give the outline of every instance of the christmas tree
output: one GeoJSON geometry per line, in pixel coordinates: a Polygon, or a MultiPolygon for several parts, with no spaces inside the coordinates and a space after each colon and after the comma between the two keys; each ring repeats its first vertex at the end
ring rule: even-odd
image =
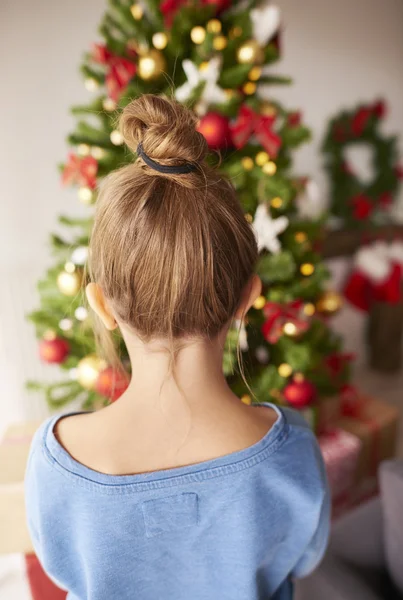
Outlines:
{"type": "MultiPolygon", "coordinates": [[[[237,339],[239,334],[245,374],[257,401],[285,402],[300,408],[342,391],[347,383],[350,357],[341,352],[339,339],[331,330],[327,318],[340,307],[340,296],[323,288],[329,273],[315,249],[323,225],[317,214],[318,198],[314,181],[291,174],[291,154],[294,149],[310,138],[309,130],[302,124],[300,112],[283,108],[273,97],[276,85],[290,83],[290,79],[271,74],[271,65],[280,59],[280,13],[276,6],[251,0],[236,2],[228,0],[147,0],[134,4],[127,0],[111,0],[99,30],[104,42],[94,44],[85,57],[81,68],[86,88],[93,96],[89,104],[71,109],[78,121],[68,139],[72,151],[61,168],[63,184],[77,186],[79,200],[88,206],[88,219],[78,219],[62,216],[59,221],[66,227],[66,238],[52,235],[55,263],[40,283],[41,308],[30,315],[36,326],[42,360],[58,364],[63,371],[60,382],[49,384],[30,383],[30,387],[44,389],[49,406],[59,407],[79,397],[85,409],[117,399],[127,385],[127,378],[97,355],[90,314],[85,307],[82,289],[86,282],[85,265],[98,182],[109,172],[133,160],[116,127],[118,111],[133,98],[145,93],[161,93],[175,96],[177,100],[190,106],[199,116],[198,129],[205,137],[212,151],[210,160],[233,181],[249,223],[253,223],[260,251],[258,272],[263,282],[263,292],[247,316],[246,323],[235,323],[228,335],[224,356],[223,369],[231,388],[247,403],[251,400],[237,364],[237,339]]],[[[126,363],[124,343],[117,337],[116,342],[126,363]]]]}

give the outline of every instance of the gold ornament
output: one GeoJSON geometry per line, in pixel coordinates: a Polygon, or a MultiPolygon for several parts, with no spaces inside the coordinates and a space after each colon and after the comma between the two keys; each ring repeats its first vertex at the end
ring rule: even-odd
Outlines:
{"type": "Polygon", "coordinates": [[[294,237],[296,242],[301,243],[305,243],[303,242],[307,241],[307,234],[304,232],[296,232],[294,237]]]}
{"type": "Polygon", "coordinates": [[[254,167],[254,163],[251,157],[244,157],[241,159],[241,163],[244,169],[250,171],[248,170],[252,170],[254,167]]]}
{"type": "Polygon", "coordinates": [[[190,33],[191,40],[196,44],[201,44],[204,42],[206,35],[206,31],[203,27],[199,26],[193,27],[190,33]]]}
{"type": "Polygon", "coordinates": [[[210,33],[216,34],[220,33],[222,29],[222,25],[220,21],[217,19],[211,19],[207,24],[207,31],[210,33]]]}
{"type": "Polygon", "coordinates": [[[292,372],[292,368],[289,364],[285,363],[281,363],[278,368],[278,372],[281,377],[286,378],[290,376],[292,372]]]}
{"type": "Polygon", "coordinates": [[[244,394],[241,398],[241,402],[242,402],[247,405],[251,405],[252,399],[251,401],[251,397],[247,394],[244,394]]]}
{"type": "Polygon", "coordinates": [[[66,262],[64,268],[67,273],[72,273],[75,271],[76,267],[74,263],[72,262],[66,262]]]}
{"type": "Polygon", "coordinates": [[[229,35],[230,39],[234,39],[241,36],[243,32],[242,28],[239,26],[235,26],[230,30],[229,35]]]}
{"type": "Polygon", "coordinates": [[[144,12],[142,6],[139,4],[136,3],[132,5],[130,9],[132,15],[135,20],[140,20],[143,16],[144,12]]]}
{"type": "Polygon", "coordinates": [[[268,162],[269,162],[270,159],[268,153],[264,151],[260,151],[262,152],[258,152],[255,158],[256,163],[258,166],[262,166],[268,162]]]}
{"type": "Polygon", "coordinates": [[[91,188],[87,187],[80,187],[78,191],[78,192],[79,201],[86,205],[92,204],[91,203],[93,199],[93,192],[91,188]]]}
{"type": "Polygon", "coordinates": [[[339,293],[334,291],[328,290],[323,293],[316,303],[316,308],[320,313],[329,315],[333,315],[337,313],[341,309],[343,305],[343,298],[339,293]]]}
{"type": "Polygon", "coordinates": [[[243,92],[247,95],[253,95],[256,91],[256,84],[253,82],[248,82],[244,84],[243,88],[243,92]]]}
{"type": "Polygon", "coordinates": [[[309,276],[313,274],[315,269],[314,265],[310,263],[303,263],[300,267],[300,271],[302,275],[307,276],[309,276]]]}
{"type": "Polygon", "coordinates": [[[250,39],[242,44],[237,51],[237,59],[240,64],[262,64],[264,60],[264,54],[262,49],[259,45],[256,40],[250,39]]]}
{"type": "Polygon", "coordinates": [[[57,278],[57,285],[61,293],[67,296],[74,296],[80,291],[82,281],[81,272],[77,271],[72,272],[62,271],[57,278]]]}
{"type": "Polygon", "coordinates": [[[262,169],[265,174],[269,175],[273,175],[276,173],[277,167],[275,163],[271,161],[264,165],[262,169]]]}
{"type": "Polygon", "coordinates": [[[256,81],[261,77],[262,71],[260,67],[256,66],[250,70],[250,71],[248,76],[251,81],[256,81]]]}
{"type": "Polygon", "coordinates": [[[304,314],[307,316],[313,316],[315,313],[316,309],[314,304],[312,303],[308,303],[304,305],[303,310],[304,314]]]}
{"type": "Polygon", "coordinates": [[[95,354],[90,354],[79,361],[77,368],[77,379],[80,384],[86,389],[91,390],[95,387],[100,372],[106,368],[106,362],[95,354]]]}
{"type": "Polygon", "coordinates": [[[159,50],[151,49],[146,52],[140,56],[138,64],[138,71],[139,75],[143,80],[148,81],[153,80],[159,78],[166,68],[166,62],[164,56],[159,50]]]}
{"type": "Polygon", "coordinates": [[[99,87],[99,83],[98,82],[95,78],[87,78],[84,83],[85,84],[85,88],[89,91],[92,92],[96,91],[99,87]]]}
{"type": "Polygon", "coordinates": [[[106,152],[103,148],[96,146],[95,146],[91,148],[91,155],[97,160],[103,159],[106,153],[106,152]]]}
{"type": "Polygon", "coordinates": [[[209,62],[207,61],[203,61],[199,66],[199,71],[203,72],[203,71],[207,70],[209,66],[209,62]]]}
{"type": "Polygon", "coordinates": [[[103,101],[103,107],[105,111],[110,112],[114,111],[117,107],[117,103],[113,100],[110,98],[105,98],[103,101]]]}
{"type": "Polygon", "coordinates": [[[224,90],[227,100],[228,100],[232,99],[235,95],[236,94],[235,90],[230,89],[226,89],[224,90]]]}
{"type": "Polygon", "coordinates": [[[121,145],[124,143],[124,139],[123,136],[120,131],[116,130],[113,130],[110,135],[110,139],[113,144],[117,146],[121,145]]]}
{"type": "Polygon", "coordinates": [[[298,335],[299,331],[296,325],[292,322],[288,322],[284,324],[283,329],[284,334],[285,334],[290,337],[294,337],[298,335]]]}
{"type": "Polygon", "coordinates": [[[159,32],[154,34],[152,38],[152,42],[155,48],[161,50],[165,48],[167,46],[168,42],[168,37],[166,33],[164,32],[159,32]]]}
{"type": "Polygon", "coordinates": [[[213,41],[213,46],[215,50],[220,51],[226,48],[228,42],[226,37],[222,35],[218,35],[220,36],[215,37],[213,41]]]}
{"type": "Polygon", "coordinates": [[[56,339],[57,335],[55,331],[50,329],[49,329],[45,331],[43,335],[43,339],[47,341],[52,341],[56,339]]]}
{"type": "Polygon", "coordinates": [[[244,216],[248,223],[252,223],[253,222],[253,218],[251,214],[250,213],[246,213],[244,216]]]}
{"type": "Polygon", "coordinates": [[[283,200],[279,197],[275,197],[271,199],[270,203],[273,208],[277,209],[281,208],[283,204],[283,200]]]}
{"type": "Polygon", "coordinates": [[[90,146],[87,144],[79,144],[77,148],[77,152],[79,156],[88,156],[90,153],[90,146]]]}
{"type": "Polygon", "coordinates": [[[260,106],[260,114],[261,114],[265,116],[276,116],[277,112],[277,111],[276,107],[272,104],[268,102],[263,102],[260,106]]]}
{"type": "Polygon", "coordinates": [[[262,295],[260,295],[255,301],[253,304],[253,307],[258,310],[260,310],[265,306],[266,302],[266,298],[262,295]]]}

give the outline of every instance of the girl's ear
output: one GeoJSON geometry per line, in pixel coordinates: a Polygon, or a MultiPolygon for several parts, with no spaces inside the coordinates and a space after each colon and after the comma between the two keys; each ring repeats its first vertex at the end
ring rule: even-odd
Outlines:
{"type": "Polygon", "coordinates": [[[89,283],[86,288],[86,295],[89,303],[91,307],[101,320],[106,328],[106,329],[111,330],[116,329],[118,325],[109,307],[105,297],[102,290],[98,284],[94,283],[89,283]]]}
{"type": "Polygon", "coordinates": [[[235,314],[235,319],[241,319],[244,317],[255,301],[261,294],[262,290],[262,281],[258,275],[254,274],[245,286],[241,301],[235,314]]]}

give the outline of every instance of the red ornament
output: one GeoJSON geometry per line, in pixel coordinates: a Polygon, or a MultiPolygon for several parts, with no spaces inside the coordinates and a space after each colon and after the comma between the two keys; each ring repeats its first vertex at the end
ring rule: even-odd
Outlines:
{"type": "Polygon", "coordinates": [[[88,156],[81,158],[74,154],[70,153],[62,174],[62,182],[64,185],[71,184],[77,184],[95,189],[96,185],[96,177],[98,168],[98,164],[95,158],[91,156],[88,156]]]}
{"type": "Polygon", "coordinates": [[[263,308],[263,312],[266,319],[262,327],[262,332],[266,340],[271,344],[275,344],[283,334],[283,328],[286,323],[293,323],[300,334],[304,332],[310,327],[308,321],[302,317],[301,311],[303,307],[303,304],[299,299],[290,303],[283,304],[272,302],[267,302],[263,308]]]}
{"type": "Polygon", "coordinates": [[[353,117],[351,124],[351,129],[354,135],[358,136],[362,135],[373,113],[371,108],[364,106],[359,108],[356,113],[353,117]]]}
{"type": "Polygon", "coordinates": [[[210,148],[219,149],[226,148],[231,145],[231,136],[228,118],[216,112],[210,112],[200,119],[197,129],[205,138],[210,148]]]}
{"type": "Polygon", "coordinates": [[[100,372],[95,387],[95,389],[99,394],[111,399],[111,401],[117,400],[126,390],[129,384],[129,380],[126,374],[119,370],[112,367],[108,367],[100,372]]]}
{"type": "Polygon", "coordinates": [[[303,379],[297,379],[288,384],[283,390],[283,396],[290,405],[297,409],[301,409],[307,407],[315,401],[317,394],[317,390],[314,384],[307,380],[303,379]]]}
{"type": "Polygon", "coordinates": [[[52,339],[42,339],[39,343],[39,352],[41,360],[47,363],[53,363],[60,364],[64,361],[68,354],[70,349],[69,343],[63,338],[56,337],[52,339]]]}
{"type": "Polygon", "coordinates": [[[372,108],[373,112],[377,118],[381,119],[385,117],[387,110],[386,104],[384,100],[380,100],[376,101],[372,108]]]}
{"type": "Polygon", "coordinates": [[[138,66],[126,58],[116,55],[109,51],[104,45],[98,44],[93,44],[93,50],[92,59],[96,62],[107,66],[107,72],[105,81],[109,97],[116,102],[118,101],[120,96],[132,78],[136,73],[138,66]]]}
{"type": "Polygon", "coordinates": [[[335,353],[328,355],[325,360],[325,363],[329,370],[331,376],[335,377],[339,376],[350,362],[355,359],[355,355],[352,353],[341,353],[335,352],[335,353]]]}
{"type": "Polygon", "coordinates": [[[301,125],[301,121],[302,117],[301,112],[297,111],[297,112],[288,113],[287,122],[290,127],[296,127],[300,125],[301,125]]]}
{"type": "Polygon", "coordinates": [[[368,197],[363,194],[358,194],[357,196],[353,197],[350,201],[353,207],[353,216],[359,220],[363,220],[370,216],[374,209],[374,205],[368,197]]]}
{"type": "Polygon", "coordinates": [[[379,202],[382,208],[386,209],[389,208],[393,201],[393,197],[391,193],[389,192],[384,192],[380,195],[379,200],[379,202]]]}
{"type": "Polygon", "coordinates": [[[204,5],[212,5],[216,6],[216,14],[218,14],[228,9],[231,5],[231,0],[201,0],[201,4],[204,5]]]}
{"type": "Polygon", "coordinates": [[[234,145],[238,148],[243,148],[253,134],[254,134],[271,158],[276,158],[282,143],[281,138],[273,131],[272,127],[276,117],[272,115],[261,115],[255,112],[247,105],[243,104],[240,109],[236,122],[231,126],[232,138],[234,145]]]}

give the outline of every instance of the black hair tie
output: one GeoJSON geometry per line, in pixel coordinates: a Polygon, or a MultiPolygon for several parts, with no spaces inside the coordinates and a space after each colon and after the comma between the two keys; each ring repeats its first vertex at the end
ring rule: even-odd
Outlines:
{"type": "Polygon", "coordinates": [[[152,159],[146,154],[144,150],[141,141],[137,148],[137,155],[140,156],[147,165],[158,172],[166,174],[186,174],[196,170],[198,165],[192,162],[187,162],[181,165],[163,165],[157,162],[152,159]]]}

